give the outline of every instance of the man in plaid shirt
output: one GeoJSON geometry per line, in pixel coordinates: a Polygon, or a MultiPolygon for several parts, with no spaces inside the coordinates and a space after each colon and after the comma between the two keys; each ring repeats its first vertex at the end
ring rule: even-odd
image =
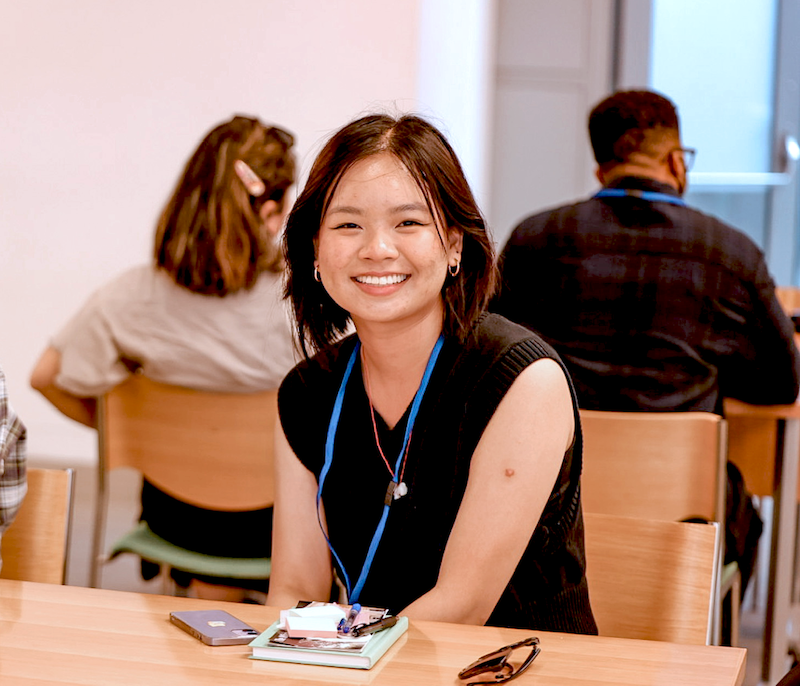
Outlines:
{"type": "Polygon", "coordinates": [[[26,431],[24,425],[9,404],[4,374],[0,368],[0,536],[14,519],[27,491],[26,466],[26,431]]]}
{"type": "MultiPolygon", "coordinates": [[[[502,290],[491,309],[537,332],[560,353],[572,376],[581,409],[617,411],[707,411],[722,414],[725,396],[756,404],[794,404],[800,389],[800,354],[794,340],[794,324],[782,310],[762,251],[747,235],[711,216],[689,207],[682,199],[694,150],[682,146],[677,109],[669,99],[650,91],[618,91],[598,104],[589,115],[589,132],[602,189],[591,198],[543,211],[520,222],[506,244],[500,259],[502,290]]],[[[744,592],[752,569],[762,525],[735,465],[728,464],[729,507],[726,536],[726,561],[738,560],[744,592]]]]}
{"type": "Polygon", "coordinates": [[[694,150],[682,147],[677,110],[667,98],[650,91],[619,91],[596,105],[589,118],[589,131],[602,189],[592,197],[528,217],[515,228],[500,257],[502,290],[493,307],[496,312],[539,333],[559,353],[571,373],[581,409],[617,411],[706,411],[721,414],[725,396],[755,404],[791,404],[800,391],[800,355],[794,341],[794,326],[781,307],[762,251],[747,235],[709,215],[689,207],[682,199],[694,150]]]}

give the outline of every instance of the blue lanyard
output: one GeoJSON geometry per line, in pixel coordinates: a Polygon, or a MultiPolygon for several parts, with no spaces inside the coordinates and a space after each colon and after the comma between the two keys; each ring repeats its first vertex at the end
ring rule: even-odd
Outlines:
{"type": "Polygon", "coordinates": [[[612,188],[604,188],[592,197],[596,198],[623,197],[636,197],[651,202],[665,202],[680,206],[686,206],[685,201],[678,197],[664,193],[653,191],[646,191],[630,189],[612,188]]]}
{"type": "MultiPolygon", "coordinates": [[[[333,460],[335,438],[339,422],[346,388],[360,349],[360,342],[357,341],[349,359],[339,388],[329,424],[325,448],[325,461],[320,474],[316,502],[318,520],[330,550],[343,574],[348,596],[348,603],[356,603],[367,577],[384,530],[390,507],[390,500],[385,502],[381,518],[371,541],[360,575],[354,588],[351,587],[350,580],[343,564],[336,552],[322,525],[320,507],[323,486],[333,460]]],[[[440,335],[430,355],[419,387],[414,397],[405,431],[403,444],[397,459],[392,480],[396,487],[399,481],[400,468],[417,414],[444,341],[444,336],[440,335]]]]}

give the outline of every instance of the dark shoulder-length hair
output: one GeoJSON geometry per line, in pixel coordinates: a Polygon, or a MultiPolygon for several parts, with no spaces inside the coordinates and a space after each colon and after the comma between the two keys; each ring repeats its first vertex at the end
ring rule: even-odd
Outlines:
{"type": "Polygon", "coordinates": [[[177,284],[194,292],[221,297],[253,286],[263,271],[282,271],[283,261],[280,245],[266,231],[259,213],[266,202],[272,199],[282,208],[286,191],[294,183],[295,163],[292,151],[293,141],[291,134],[250,117],[236,116],[209,131],[191,156],[157,224],[154,251],[155,263],[177,284]]]}
{"type": "Polygon", "coordinates": [[[442,231],[457,231],[463,235],[460,270],[455,277],[448,275],[442,290],[444,309],[443,332],[464,341],[494,292],[496,277],[494,250],[486,225],[455,153],[441,132],[419,116],[407,115],[397,117],[375,114],[355,120],[334,134],[319,153],[309,173],[308,179],[288,218],[284,241],[287,280],[285,293],[293,308],[299,340],[305,355],[309,356],[309,349],[318,350],[335,341],[347,329],[350,319],[349,313],[337,305],[314,276],[315,240],[332,197],[345,172],[357,162],[380,152],[390,152],[406,167],[423,194],[433,217],[441,224],[442,231]]]}

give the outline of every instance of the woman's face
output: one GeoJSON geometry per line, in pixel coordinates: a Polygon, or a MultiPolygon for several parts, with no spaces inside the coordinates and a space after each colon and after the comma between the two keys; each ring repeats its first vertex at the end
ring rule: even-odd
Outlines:
{"type": "Polygon", "coordinates": [[[456,231],[447,232],[431,214],[421,191],[403,163],[385,151],[356,162],[343,176],[323,217],[316,243],[317,265],[323,286],[337,304],[349,312],[356,326],[372,323],[413,323],[432,318],[441,326],[443,311],[441,292],[449,265],[455,265],[460,258],[461,234],[456,231]]]}

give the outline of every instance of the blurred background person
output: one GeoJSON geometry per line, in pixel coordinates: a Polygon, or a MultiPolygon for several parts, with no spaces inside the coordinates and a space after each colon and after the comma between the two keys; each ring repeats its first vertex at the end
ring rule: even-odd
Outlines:
{"type": "Polygon", "coordinates": [[[563,357],[570,369],[582,409],[623,411],[706,411],[721,414],[724,396],[755,404],[794,403],[800,387],[800,355],[794,342],[794,327],[780,305],[761,249],[744,233],[687,205],[682,198],[694,150],[683,147],[677,110],[670,100],[652,91],[620,91],[601,101],[589,115],[589,132],[597,165],[596,176],[604,187],[590,199],[544,211],[521,221],[507,241],[500,258],[502,289],[493,310],[540,333],[563,357]]]}
{"type": "MultiPolygon", "coordinates": [[[[502,250],[500,261],[502,288],[493,310],[539,333],[564,358],[573,380],[581,409],[615,411],[707,411],[722,415],[725,396],[756,404],[793,404],[800,388],[800,355],[794,341],[794,325],[781,308],[763,253],[745,233],[687,205],[682,198],[687,186],[687,172],[696,151],[682,146],[678,113],[670,99],[649,90],[618,91],[597,104],[589,115],[588,127],[602,189],[589,199],[541,212],[520,222],[502,250]]],[[[728,498],[726,560],[739,562],[744,593],[753,566],[762,523],[753,506],[738,468],[728,462],[728,498]]]]}
{"type": "MultiPolygon", "coordinates": [[[[295,362],[293,339],[287,309],[281,301],[283,264],[278,235],[283,225],[287,192],[296,177],[291,134],[246,116],[236,116],[210,131],[190,158],[157,224],[153,263],[128,270],[100,288],[50,341],[31,374],[31,385],[67,417],[96,428],[96,399],[135,372],[157,381],[205,391],[250,392],[275,388],[295,362]]],[[[142,518],[160,537],[186,548],[208,554],[235,557],[270,556],[272,508],[252,512],[228,513],[201,509],[174,499],[145,481],[142,492],[142,518]]],[[[192,585],[195,595],[238,599],[244,593],[217,579],[192,579],[176,574],[179,585],[192,585]]],[[[144,579],[157,575],[158,567],[142,561],[144,579]]]]}

